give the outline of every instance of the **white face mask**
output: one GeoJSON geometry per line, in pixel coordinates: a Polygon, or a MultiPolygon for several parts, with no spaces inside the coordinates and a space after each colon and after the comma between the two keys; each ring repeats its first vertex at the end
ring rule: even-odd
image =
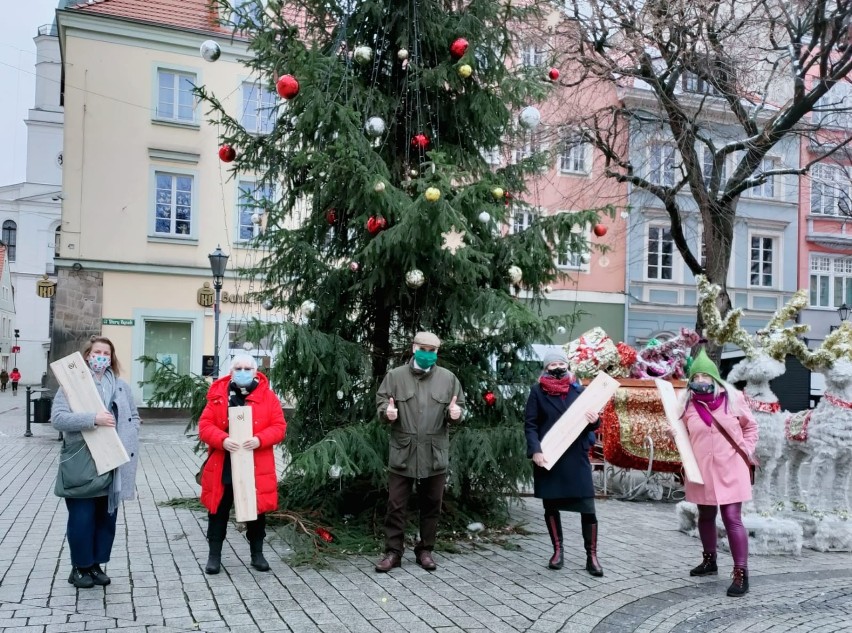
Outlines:
{"type": "Polygon", "coordinates": [[[99,355],[90,355],[88,359],[88,363],[91,369],[97,373],[101,373],[111,366],[111,358],[107,356],[99,355]]]}

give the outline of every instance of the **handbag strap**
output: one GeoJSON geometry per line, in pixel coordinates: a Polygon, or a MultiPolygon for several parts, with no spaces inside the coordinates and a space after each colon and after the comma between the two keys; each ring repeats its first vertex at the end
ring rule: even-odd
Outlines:
{"type": "Polygon", "coordinates": [[[742,448],[731,436],[727,430],[718,420],[706,404],[702,403],[696,403],[702,405],[709,412],[716,427],[737,452],[745,461],[748,467],[759,465],[754,463],[753,463],[751,459],[742,448]]]}

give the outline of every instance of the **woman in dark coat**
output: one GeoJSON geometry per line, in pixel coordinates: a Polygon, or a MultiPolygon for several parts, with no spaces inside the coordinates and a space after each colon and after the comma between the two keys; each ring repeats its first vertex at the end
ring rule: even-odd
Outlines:
{"type": "Polygon", "coordinates": [[[597,523],[594,499],[594,490],[589,452],[595,441],[594,431],[600,424],[598,412],[586,411],[584,415],[589,425],[549,470],[544,467],[547,463],[541,448],[541,440],[555,423],[576,400],[583,389],[575,376],[568,371],[567,357],[561,352],[553,351],[546,354],[543,360],[543,372],[537,384],[533,385],[525,410],[525,430],[528,456],[534,461],[534,496],[543,500],[545,521],[555,551],[548,564],[549,569],[561,569],[563,565],[563,537],[560,511],[579,512],[586,554],[586,569],[592,576],[603,576],[603,571],[597,559],[597,523]]]}

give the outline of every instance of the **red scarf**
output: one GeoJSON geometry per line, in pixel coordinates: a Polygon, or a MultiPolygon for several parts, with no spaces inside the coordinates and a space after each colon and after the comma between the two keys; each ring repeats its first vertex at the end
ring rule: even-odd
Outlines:
{"type": "Polygon", "coordinates": [[[565,397],[568,393],[576,378],[570,373],[561,378],[557,378],[548,374],[543,374],[539,380],[542,390],[548,395],[565,397]]]}

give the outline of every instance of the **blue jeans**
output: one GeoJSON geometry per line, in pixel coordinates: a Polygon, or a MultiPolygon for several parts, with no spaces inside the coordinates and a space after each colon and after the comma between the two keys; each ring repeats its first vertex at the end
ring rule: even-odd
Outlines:
{"type": "Polygon", "coordinates": [[[87,568],[93,565],[106,563],[109,561],[116,530],[117,511],[110,514],[108,510],[108,497],[101,497],[80,499],[72,498],[65,499],[68,511],[67,538],[71,554],[72,565],[81,568],[87,568]]]}

